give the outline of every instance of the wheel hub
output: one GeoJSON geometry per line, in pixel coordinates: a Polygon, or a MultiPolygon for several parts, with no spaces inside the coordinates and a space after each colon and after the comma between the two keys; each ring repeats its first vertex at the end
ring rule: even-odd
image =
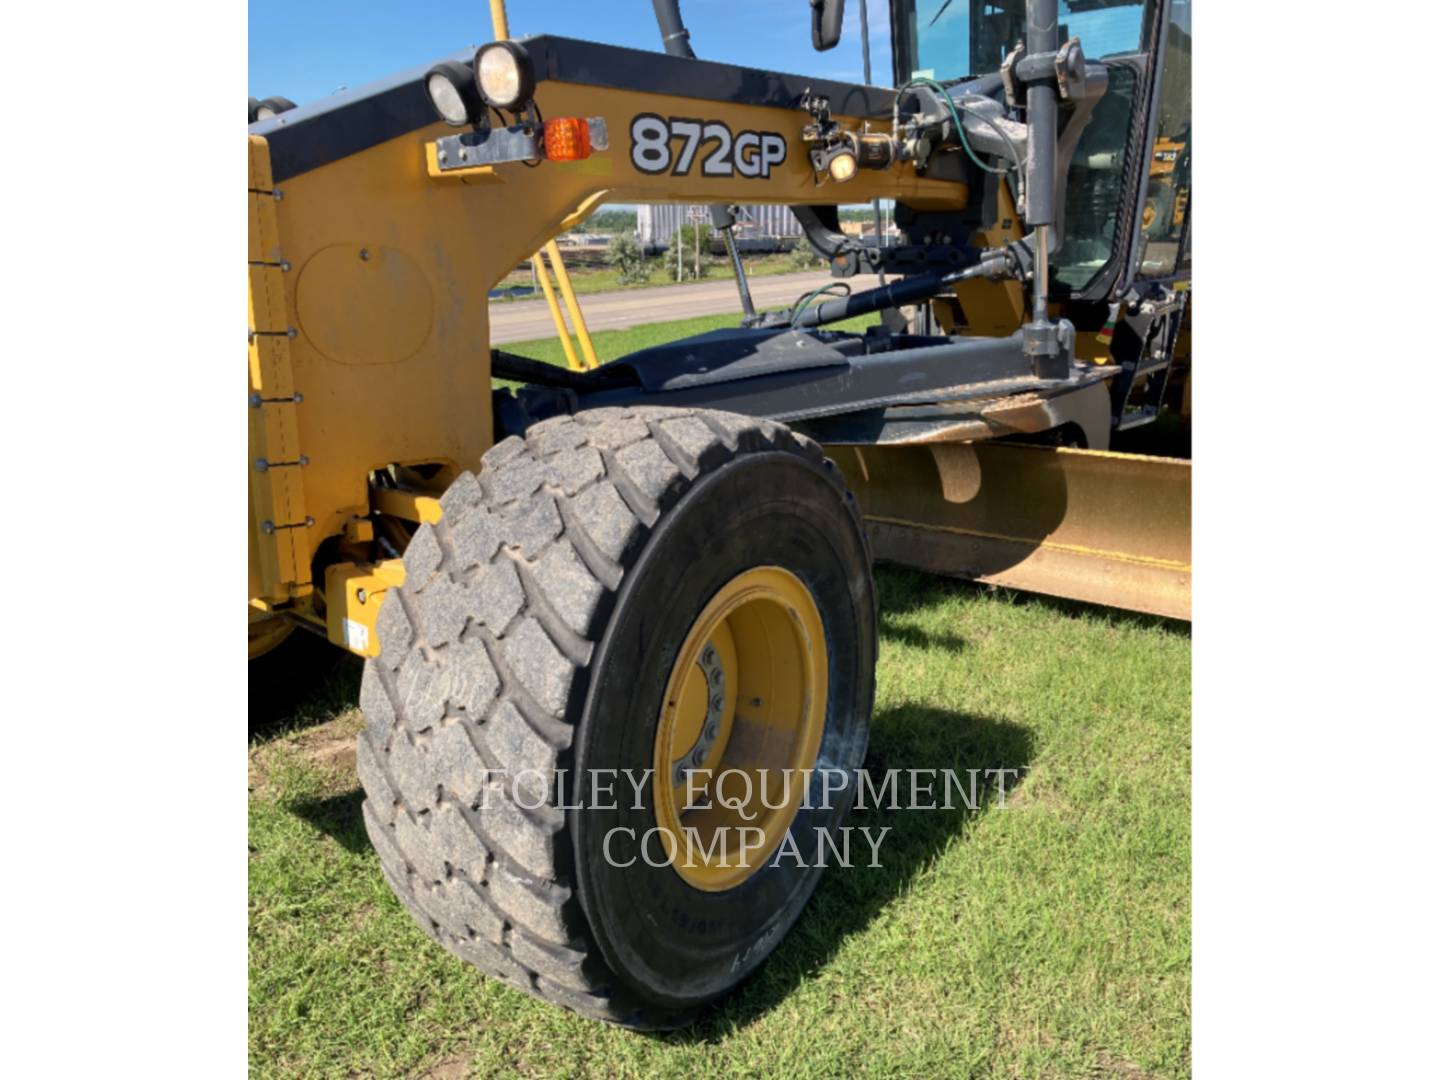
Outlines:
{"type": "Polygon", "coordinates": [[[774,566],[746,570],[723,586],[700,613],[683,641],[668,681],[655,741],[656,823],[672,866],[689,885],[709,892],[734,888],[758,871],[780,844],[803,799],[824,729],[828,682],[828,654],[818,608],[808,588],[790,571],[774,566]]]}

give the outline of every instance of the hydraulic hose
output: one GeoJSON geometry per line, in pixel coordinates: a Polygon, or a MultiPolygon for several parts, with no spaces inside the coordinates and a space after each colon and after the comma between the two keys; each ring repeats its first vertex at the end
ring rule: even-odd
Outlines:
{"type": "MultiPolygon", "coordinates": [[[[989,250],[977,262],[962,270],[942,273],[937,271],[909,276],[872,289],[802,308],[791,316],[790,326],[797,329],[815,327],[892,307],[920,302],[943,293],[959,282],[981,277],[994,278],[1005,276],[1010,272],[1010,257],[1002,250],[989,250]]],[[[807,296],[803,303],[810,303],[821,290],[807,296]]]]}
{"type": "Polygon", "coordinates": [[[696,57],[689,43],[689,31],[685,28],[679,9],[679,0],[653,0],[653,7],[662,38],[663,46],[668,54],[691,59],[696,57]]]}
{"type": "Polygon", "coordinates": [[[884,309],[922,301],[945,290],[947,275],[933,272],[899,279],[879,287],[810,306],[796,314],[791,323],[792,327],[799,329],[819,326],[884,309]]]}
{"type": "MultiPolygon", "coordinates": [[[[689,32],[684,25],[679,8],[679,0],[652,0],[655,16],[666,52],[671,55],[688,59],[696,59],[695,54],[689,43],[689,32]]],[[[744,269],[733,235],[734,219],[726,205],[718,204],[711,207],[712,221],[721,234],[731,262],[743,311],[747,320],[755,318],[755,311],[744,269]]],[[[697,245],[699,241],[697,224],[697,245]]]]}

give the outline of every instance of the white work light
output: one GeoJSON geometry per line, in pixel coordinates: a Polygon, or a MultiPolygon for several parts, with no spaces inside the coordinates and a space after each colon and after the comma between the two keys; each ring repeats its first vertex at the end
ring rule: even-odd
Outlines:
{"type": "Polygon", "coordinates": [[[425,81],[426,92],[435,111],[448,125],[459,127],[476,122],[484,111],[484,106],[475,87],[472,73],[465,65],[454,62],[444,62],[435,66],[427,73],[425,81]]]}
{"type": "Polygon", "coordinates": [[[477,51],[474,63],[475,81],[485,102],[494,107],[515,110],[529,100],[534,90],[534,78],[529,56],[522,47],[511,41],[489,43],[477,51]]]}
{"type": "Polygon", "coordinates": [[[296,104],[285,97],[268,97],[260,101],[255,108],[255,117],[256,121],[272,119],[282,113],[296,108],[296,104]]]}

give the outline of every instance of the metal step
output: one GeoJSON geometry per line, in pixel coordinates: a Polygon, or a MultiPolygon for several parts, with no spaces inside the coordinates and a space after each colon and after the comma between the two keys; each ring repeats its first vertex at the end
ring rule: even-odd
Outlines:
{"type": "Polygon", "coordinates": [[[1112,429],[1118,433],[1152,422],[1159,414],[1173,369],[1174,351],[1185,306],[1182,295],[1171,303],[1149,313],[1142,311],[1140,324],[1128,339],[1124,351],[1131,354],[1121,357],[1122,369],[1111,384],[1112,429]],[[1138,383],[1144,383],[1137,402],[1132,406],[1131,400],[1138,383]],[[1148,318],[1162,321],[1143,322],[1148,318]]]}
{"type": "Polygon", "coordinates": [[[1139,408],[1128,410],[1115,421],[1112,429],[1116,432],[1121,432],[1133,429],[1152,422],[1157,419],[1160,411],[1158,406],[1146,405],[1139,408]]]}

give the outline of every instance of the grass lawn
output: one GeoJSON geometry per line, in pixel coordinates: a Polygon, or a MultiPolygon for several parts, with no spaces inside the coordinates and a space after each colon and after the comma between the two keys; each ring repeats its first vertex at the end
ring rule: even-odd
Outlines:
{"type": "MultiPolygon", "coordinates": [[[[738,327],[740,319],[738,311],[732,314],[719,314],[645,325],[622,330],[604,330],[591,332],[599,360],[606,362],[630,352],[718,329],[738,327]]],[[[562,347],[556,337],[500,346],[504,351],[564,367],[566,362],[562,347]]],[[[878,312],[827,325],[825,330],[860,331],[879,322],[878,312]]]]}
{"type": "MultiPolygon", "coordinates": [[[[621,283],[618,270],[606,267],[594,268],[566,264],[574,291],[578,295],[676,284],[674,254],[668,259],[652,257],[648,280],[631,284],[621,283]]],[[[776,253],[743,258],[747,277],[761,277],[799,272],[805,268],[798,267],[790,253],[776,253]]],[[[727,257],[709,256],[706,263],[708,270],[703,280],[731,280],[734,276],[727,257]]],[[[533,279],[527,265],[501,282],[501,286],[530,285],[533,279]]],[[[491,302],[511,302],[522,299],[533,299],[541,295],[537,284],[534,297],[503,297],[491,302]]],[[[808,269],[825,269],[824,264],[817,262],[808,269]]],[[[687,262],[686,282],[693,282],[687,262]]]]}
{"type": "MultiPolygon", "coordinates": [[[[1002,807],[994,797],[975,811],[866,810],[850,823],[888,828],[880,868],[831,869],[796,927],[754,979],[689,1031],[647,1036],[583,1021],[484,978],[425,938],[390,893],[364,832],[354,762],[359,664],[347,661],[300,711],[252,735],[250,751],[250,1030],[252,1074],[262,1077],[666,1076],[723,1075],[805,1077],[1183,1077],[1190,1069],[1190,639],[1185,625],[880,568],[880,650],[868,769],[1016,768],[1021,774],[1002,807]]],[[[731,315],[594,335],[603,357],[737,322],[731,315]]],[[[544,361],[564,362],[554,341],[506,347],[544,361]]]]}
{"type": "Polygon", "coordinates": [[[255,1076],[779,1076],[1181,1077],[1189,1072],[1189,637],[1185,627],[1142,617],[1032,598],[881,568],[882,623],[877,700],[867,768],[1013,768],[1023,772],[1005,804],[969,811],[867,810],[851,823],[893,828],[882,846],[883,868],[831,869],[798,925],[756,977],[694,1029],[660,1037],[588,1023],[487,980],[427,940],[389,892],[361,824],[352,735],[360,728],[357,667],[346,665],[298,716],[252,739],[250,813],[250,1065],[255,1076]]]}

